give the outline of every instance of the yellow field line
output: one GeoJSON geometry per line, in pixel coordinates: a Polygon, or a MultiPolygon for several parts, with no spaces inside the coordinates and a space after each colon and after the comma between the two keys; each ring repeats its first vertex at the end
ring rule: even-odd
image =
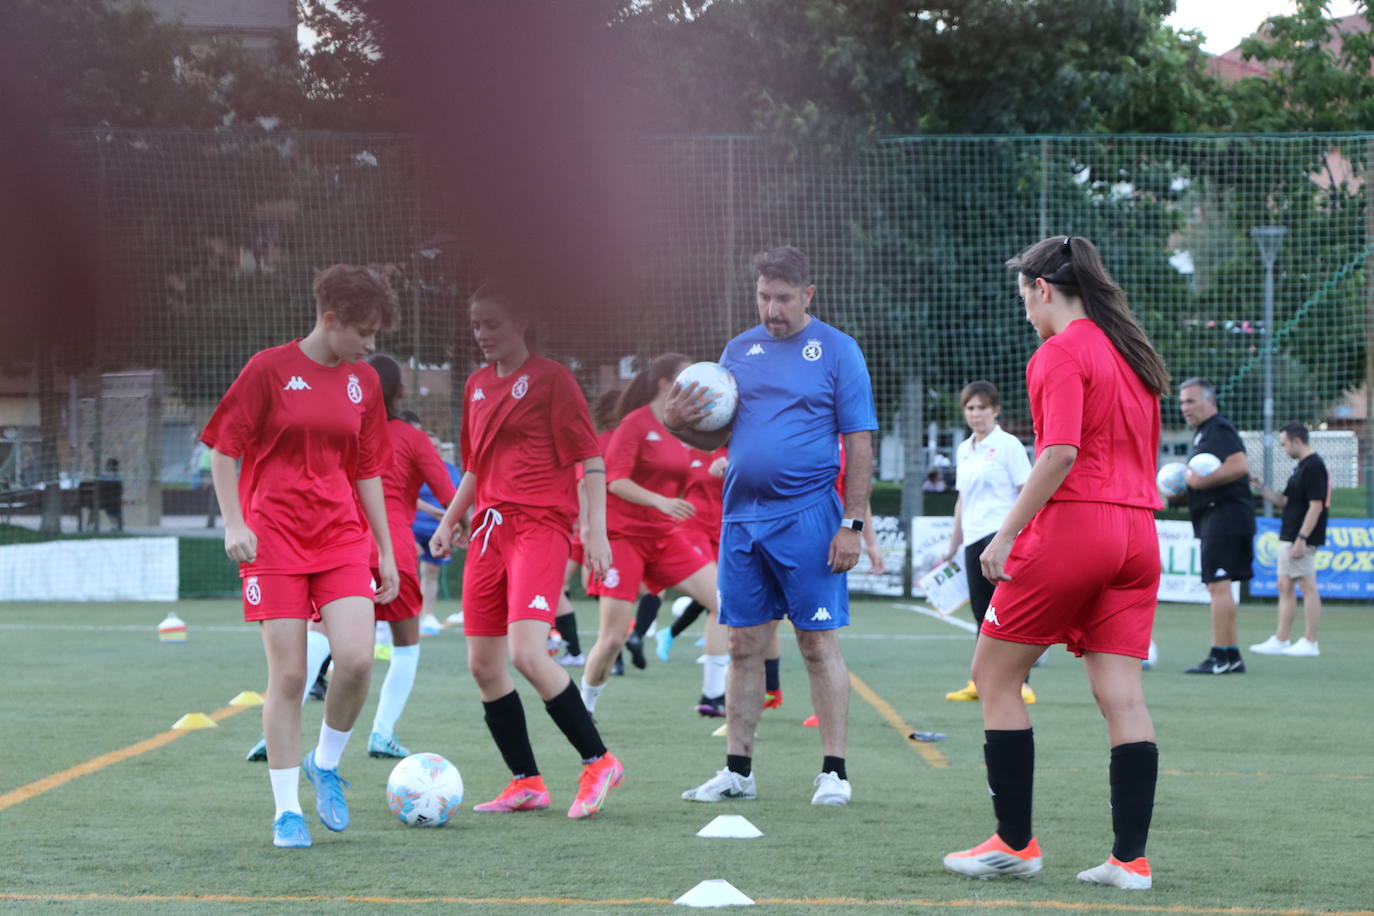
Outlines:
{"type": "MultiPolygon", "coordinates": [[[[1178,905],[1125,904],[1095,901],[964,899],[943,900],[915,898],[868,899],[844,897],[816,898],[756,898],[755,903],[763,905],[874,907],[906,907],[1033,910],[1048,911],[1182,914],[1186,916],[1374,916],[1374,910],[1317,910],[1300,908],[1224,907],[1205,907],[1178,905]]],[[[673,903],[671,899],[650,897],[599,899],[529,896],[508,898],[492,897],[402,897],[371,895],[269,895],[205,894],[127,895],[105,894],[29,894],[0,892],[0,901],[31,902],[116,902],[139,903],[182,902],[243,903],[357,903],[377,905],[558,905],[625,906],[673,903]]]]}
{"type": "MultiPolygon", "coordinates": [[[[81,777],[158,748],[190,733],[184,730],[169,730],[119,750],[107,753],[0,795],[0,810],[4,810],[81,777]]],[[[210,714],[209,718],[217,722],[251,707],[243,706],[226,706],[210,714]]]]}
{"type": "Polygon", "coordinates": [[[894,708],[884,700],[854,673],[850,672],[849,676],[853,688],[890,724],[901,734],[903,738],[923,759],[930,766],[940,768],[949,768],[949,762],[940,751],[926,743],[916,741],[908,736],[915,730],[906,722],[894,708]]]}

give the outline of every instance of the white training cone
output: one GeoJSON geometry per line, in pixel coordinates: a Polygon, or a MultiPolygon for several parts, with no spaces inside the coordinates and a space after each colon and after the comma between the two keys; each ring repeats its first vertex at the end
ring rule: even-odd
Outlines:
{"type": "Polygon", "coordinates": [[[757,838],[765,835],[745,817],[740,815],[720,815],[715,818],[698,832],[695,836],[709,838],[757,838]]]}
{"type": "Polygon", "coordinates": [[[694,907],[754,906],[754,901],[723,879],[711,879],[701,882],[692,889],[674,901],[674,904],[694,907]]]}

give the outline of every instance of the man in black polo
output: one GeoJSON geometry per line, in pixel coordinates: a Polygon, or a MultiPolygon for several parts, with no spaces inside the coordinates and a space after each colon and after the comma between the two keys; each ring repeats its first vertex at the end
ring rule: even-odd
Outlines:
{"type": "Polygon", "coordinates": [[[1208,657],[1185,673],[1218,675],[1245,672],[1245,667],[1239,651],[1237,631],[1237,607],[1232,594],[1232,582],[1252,579],[1253,541],[1256,526],[1253,502],[1249,485],[1250,469],[1242,440],[1231,422],[1217,410],[1215,385],[1205,379],[1191,378],[1180,385],[1180,408],[1184,419],[1195,431],[1189,457],[1209,452],[1223,462],[1214,472],[1203,476],[1190,469],[1186,472],[1189,511],[1196,536],[1201,540],[1201,577],[1208,590],[1211,604],[1212,644],[1208,657]]]}

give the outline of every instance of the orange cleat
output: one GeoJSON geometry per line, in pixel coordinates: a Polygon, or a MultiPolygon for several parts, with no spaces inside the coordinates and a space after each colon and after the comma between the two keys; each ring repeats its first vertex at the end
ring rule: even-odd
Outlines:
{"type": "Polygon", "coordinates": [[[1130,862],[1122,862],[1114,856],[1109,856],[1108,860],[1102,865],[1080,872],[1077,877],[1080,882],[1108,885],[1127,890],[1143,890],[1152,888],[1152,877],[1148,860],[1142,856],[1130,862]]]}
{"type": "Polygon", "coordinates": [[[780,707],[783,703],[783,695],[781,689],[771,691],[766,691],[762,709],[771,709],[780,707]]]}
{"type": "Polygon", "coordinates": [[[579,788],[573,803],[568,811],[568,818],[580,819],[593,817],[598,813],[610,789],[623,783],[623,767],[616,757],[608,751],[601,758],[584,765],[579,781],[579,788]]]}
{"type": "Polygon", "coordinates": [[[550,795],[540,775],[536,775],[512,780],[502,792],[490,802],[474,805],[473,810],[477,812],[512,812],[544,809],[550,806],[550,795]]]}
{"type": "Polygon", "coordinates": [[[1032,838],[1025,849],[1017,851],[1004,842],[999,835],[995,834],[987,840],[975,847],[946,855],[943,859],[944,867],[952,873],[985,880],[998,877],[1012,877],[1027,878],[1039,873],[1042,867],[1042,856],[1036,839],[1032,838]]]}

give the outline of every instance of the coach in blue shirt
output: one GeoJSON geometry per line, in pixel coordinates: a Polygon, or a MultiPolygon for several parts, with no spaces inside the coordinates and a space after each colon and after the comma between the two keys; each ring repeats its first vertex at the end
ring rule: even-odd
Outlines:
{"type": "Polygon", "coordinates": [[[821,771],[814,782],[813,804],[847,804],[852,794],[844,759],[849,690],[848,674],[835,632],[849,620],[847,573],[856,563],[861,549],[861,531],[871,489],[872,433],[877,427],[870,379],[862,353],[854,339],[807,313],[815,292],[806,256],[794,247],[764,250],[753,259],[760,324],[732,339],[719,359],[739,384],[739,404],[732,425],[705,433],[691,427],[704,413],[701,395],[694,386],[674,390],[665,408],[665,425],[683,441],[708,451],[729,443],[719,563],[720,621],[730,627],[731,666],[727,682],[727,766],[704,784],[682,794],[685,800],[711,802],[757,797],[752,765],[753,744],[764,695],[764,653],[780,619],[791,620],[809,677],[824,746],[821,771]],[[836,486],[842,437],[846,459],[842,504],[836,486]]]}

